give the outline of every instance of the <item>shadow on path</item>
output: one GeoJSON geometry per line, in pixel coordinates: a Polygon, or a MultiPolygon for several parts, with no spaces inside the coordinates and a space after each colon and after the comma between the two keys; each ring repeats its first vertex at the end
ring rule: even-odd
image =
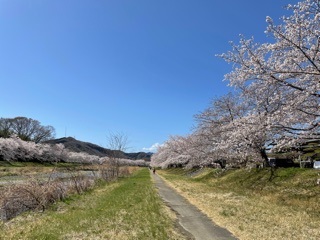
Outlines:
{"type": "Polygon", "coordinates": [[[230,240],[237,239],[227,230],[216,225],[205,215],[198,209],[165,183],[157,174],[151,174],[155,184],[161,197],[166,203],[169,207],[175,211],[177,215],[179,223],[185,231],[192,235],[194,239],[199,240],[230,240]]]}

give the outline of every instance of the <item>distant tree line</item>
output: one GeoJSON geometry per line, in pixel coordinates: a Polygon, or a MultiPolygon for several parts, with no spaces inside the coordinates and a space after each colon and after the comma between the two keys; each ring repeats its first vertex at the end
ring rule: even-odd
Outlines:
{"type": "Polygon", "coordinates": [[[30,141],[25,141],[16,136],[6,138],[0,138],[0,161],[15,162],[13,161],[30,162],[52,163],[63,162],[83,164],[107,164],[121,166],[148,166],[148,162],[141,160],[134,160],[118,158],[108,157],[101,157],[83,152],[74,152],[67,149],[65,147],[63,144],[57,144],[37,143],[30,141]]]}
{"type": "Polygon", "coordinates": [[[25,141],[31,141],[37,143],[52,139],[55,137],[55,129],[51,126],[44,126],[37,120],[31,118],[21,117],[17,117],[13,118],[0,118],[0,138],[8,138],[13,135],[17,136],[21,139],[25,141]]]}

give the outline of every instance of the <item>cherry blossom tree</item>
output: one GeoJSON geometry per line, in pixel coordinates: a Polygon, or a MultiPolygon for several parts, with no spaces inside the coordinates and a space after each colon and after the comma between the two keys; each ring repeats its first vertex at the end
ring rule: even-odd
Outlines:
{"type": "MultiPolygon", "coordinates": [[[[256,97],[273,89],[275,95],[270,95],[268,100],[271,106],[278,106],[268,116],[269,129],[277,131],[278,145],[291,143],[298,139],[313,139],[319,137],[320,117],[320,81],[319,81],[320,69],[320,1],[316,0],[307,0],[299,3],[294,6],[290,5],[286,8],[294,12],[291,16],[282,18],[282,24],[276,25],[270,17],[267,17],[268,26],[266,32],[268,36],[272,37],[273,42],[261,44],[255,43],[253,39],[246,39],[242,36],[238,45],[232,43],[233,50],[220,56],[228,62],[233,63],[233,71],[225,75],[225,79],[229,81],[230,85],[240,89],[246,89],[243,93],[248,98],[252,98],[252,92],[256,97]]],[[[255,104],[259,110],[265,103],[265,98],[256,98],[255,104]]]]}
{"type": "Polygon", "coordinates": [[[190,136],[170,138],[152,159],[152,164],[164,167],[183,162],[185,166],[203,166],[211,162],[215,163],[220,159],[225,159],[231,164],[246,164],[252,162],[268,161],[267,150],[271,145],[274,151],[280,151],[310,139],[319,139],[320,121],[320,0],[306,0],[294,5],[288,5],[287,9],[292,11],[292,15],[282,17],[279,26],[268,16],[266,33],[272,40],[268,43],[256,43],[253,38],[247,39],[241,35],[239,44],[231,43],[232,50],[219,56],[233,65],[232,71],[224,76],[236,93],[227,95],[214,100],[209,107],[195,117],[197,122],[196,130],[190,136]]]}
{"type": "MultiPolygon", "coordinates": [[[[216,160],[222,159],[229,160],[229,162],[240,162],[243,160],[247,159],[246,155],[242,156],[244,153],[248,153],[248,146],[252,144],[247,141],[250,137],[245,125],[249,123],[244,120],[250,109],[248,104],[242,101],[240,95],[228,93],[227,95],[215,100],[211,103],[210,107],[199,114],[195,116],[198,124],[197,129],[197,133],[202,136],[202,144],[206,144],[212,156],[215,156],[216,160]]],[[[251,125],[248,129],[252,128],[251,125]]]]}

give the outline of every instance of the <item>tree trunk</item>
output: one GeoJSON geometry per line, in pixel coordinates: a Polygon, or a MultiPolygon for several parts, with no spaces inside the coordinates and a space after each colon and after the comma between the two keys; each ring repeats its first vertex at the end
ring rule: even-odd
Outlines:
{"type": "Polygon", "coordinates": [[[266,149],[265,148],[261,148],[260,150],[260,154],[265,163],[265,164],[267,167],[269,163],[268,162],[268,157],[266,153],[266,149]]]}

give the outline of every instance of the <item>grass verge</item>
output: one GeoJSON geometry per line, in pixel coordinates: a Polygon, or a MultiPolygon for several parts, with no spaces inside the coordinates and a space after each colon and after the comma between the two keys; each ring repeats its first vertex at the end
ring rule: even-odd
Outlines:
{"type": "Polygon", "coordinates": [[[82,195],[74,196],[53,206],[52,209],[42,213],[26,213],[6,223],[0,223],[0,239],[118,239],[149,239],[183,239],[183,237],[174,227],[174,223],[173,214],[164,205],[158,195],[152,183],[148,169],[141,169],[136,172],[130,177],[123,178],[116,182],[105,184],[89,192],[82,195]]]}
{"type": "Polygon", "coordinates": [[[289,169],[278,169],[272,173],[270,169],[250,170],[252,171],[242,169],[223,172],[211,169],[206,169],[199,171],[188,171],[180,169],[162,170],[158,172],[169,184],[211,218],[217,224],[228,229],[236,236],[240,239],[319,239],[320,233],[320,187],[316,182],[319,177],[319,173],[313,169],[287,168],[289,169]]]}

